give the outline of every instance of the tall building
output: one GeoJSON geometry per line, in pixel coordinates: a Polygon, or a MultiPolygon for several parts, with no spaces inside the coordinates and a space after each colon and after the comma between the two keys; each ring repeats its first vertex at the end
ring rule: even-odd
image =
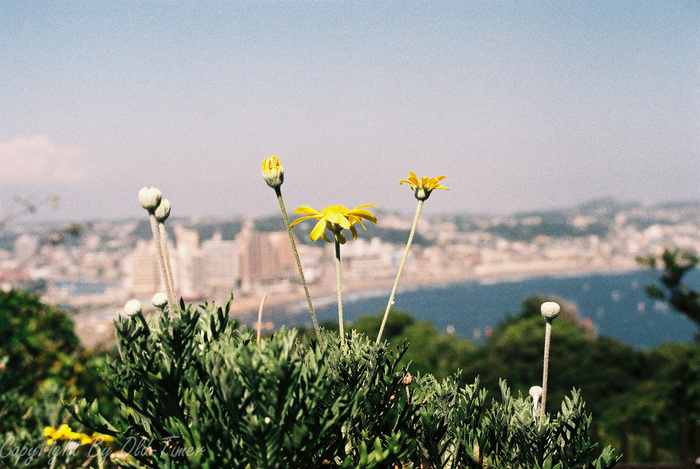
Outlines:
{"type": "Polygon", "coordinates": [[[176,256],[178,265],[178,269],[173,269],[175,273],[175,287],[179,295],[185,298],[195,298],[199,296],[196,286],[199,278],[199,273],[196,268],[199,264],[197,260],[199,253],[199,235],[197,231],[186,229],[177,222],[174,227],[176,242],[176,256]]]}
{"type": "Polygon", "coordinates": [[[360,238],[343,246],[342,258],[343,266],[343,274],[349,279],[380,278],[390,278],[396,275],[396,269],[394,265],[393,253],[394,251],[392,244],[384,243],[378,238],[374,237],[369,242],[364,239],[360,238]]]}
{"type": "Polygon", "coordinates": [[[240,269],[241,287],[245,292],[255,287],[273,284],[294,279],[297,274],[296,263],[289,240],[287,232],[276,232],[262,233],[253,231],[251,223],[246,223],[237,239],[240,249],[240,269]]]}
{"type": "Polygon", "coordinates": [[[212,238],[202,243],[198,260],[199,266],[199,280],[196,285],[199,292],[205,296],[224,296],[238,287],[240,279],[239,252],[238,243],[234,241],[223,240],[221,235],[218,231],[212,238]]]}
{"type": "Polygon", "coordinates": [[[161,280],[161,271],[154,242],[150,241],[139,240],[134,250],[125,258],[123,266],[125,274],[124,278],[125,288],[132,296],[143,296],[152,295],[159,291],[164,291],[164,286],[161,280]]]}
{"type": "Polygon", "coordinates": [[[32,259],[37,254],[39,247],[39,242],[37,237],[24,234],[21,234],[14,242],[14,247],[15,257],[19,265],[23,265],[32,259]]]}

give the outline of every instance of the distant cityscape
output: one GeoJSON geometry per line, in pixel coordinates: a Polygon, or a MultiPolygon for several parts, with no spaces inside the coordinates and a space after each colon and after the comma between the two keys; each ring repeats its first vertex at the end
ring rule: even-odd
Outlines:
{"type": "MultiPolygon", "coordinates": [[[[402,280],[407,284],[446,282],[470,278],[635,269],[637,256],[660,253],[664,247],[681,247],[700,252],[700,201],[649,205],[601,200],[566,209],[499,216],[478,215],[422,216],[402,280]]],[[[8,289],[13,287],[35,289],[49,303],[61,305],[76,313],[114,317],[128,299],[137,298],[148,304],[155,292],[164,290],[148,220],[97,221],[76,225],[39,223],[27,218],[6,225],[0,233],[0,288],[8,289]]],[[[281,217],[256,219],[212,220],[168,219],[169,247],[177,289],[186,302],[204,299],[225,300],[232,291],[241,309],[253,309],[265,293],[279,303],[298,300],[302,296],[296,265],[281,217]]],[[[379,222],[342,247],[344,285],[348,290],[391,285],[404,250],[413,215],[379,213],[379,222]]],[[[335,278],[333,245],[322,242],[312,243],[308,237],[310,223],[294,228],[305,275],[315,295],[333,292],[335,278]]]]}

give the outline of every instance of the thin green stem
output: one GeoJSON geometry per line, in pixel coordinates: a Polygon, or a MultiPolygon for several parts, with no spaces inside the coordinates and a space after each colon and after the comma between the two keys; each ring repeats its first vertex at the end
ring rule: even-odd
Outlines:
{"type": "Polygon", "coordinates": [[[173,311],[173,295],[170,289],[169,281],[164,259],[160,238],[158,231],[158,223],[153,213],[150,213],[149,217],[153,236],[160,265],[164,283],[168,294],[168,304],[171,315],[173,311]]]}
{"type": "Polygon", "coordinates": [[[546,324],[544,354],[543,380],[542,389],[542,399],[540,411],[540,422],[544,420],[547,389],[548,372],[548,368],[550,351],[551,331],[552,327],[552,321],[549,319],[547,319],[546,324]]]}
{"type": "Polygon", "coordinates": [[[164,223],[159,223],[159,229],[161,241],[163,248],[163,254],[165,262],[166,270],[168,277],[166,281],[169,298],[171,303],[170,314],[175,314],[175,310],[171,308],[176,304],[175,293],[174,276],[172,268],[169,254],[167,244],[167,234],[165,228],[164,223]]]}
{"type": "Polygon", "coordinates": [[[337,284],[338,308],[339,326],[339,330],[341,342],[341,347],[345,347],[344,323],[342,305],[342,291],[341,268],[340,245],[339,237],[339,233],[337,231],[335,234],[335,246],[336,262],[337,284]]]}
{"type": "Polygon", "coordinates": [[[418,200],[417,207],[412,227],[409,236],[404,254],[398,270],[397,274],[389,299],[382,321],[376,341],[377,345],[380,343],[390,310],[394,302],[394,298],[403,269],[408,256],[422,208],[423,204],[423,200],[418,200]]]}
{"type": "Polygon", "coordinates": [[[139,312],[136,316],[137,316],[147,334],[150,332],[150,328],[149,327],[146,319],[143,314],[143,312],[139,312]]]}
{"type": "Polygon", "coordinates": [[[312,320],[313,325],[316,333],[319,345],[323,348],[323,343],[319,326],[313,307],[312,302],[306,281],[304,275],[299,255],[297,250],[296,245],[283,199],[280,186],[274,188],[276,193],[290,241],[296,261],[300,277],[304,290],[312,320]]]}

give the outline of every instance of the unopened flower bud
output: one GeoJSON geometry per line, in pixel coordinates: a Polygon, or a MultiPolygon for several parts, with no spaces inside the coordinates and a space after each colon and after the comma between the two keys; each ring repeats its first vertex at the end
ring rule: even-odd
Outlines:
{"type": "Polygon", "coordinates": [[[541,313],[544,318],[548,320],[552,320],[558,316],[560,311],[560,307],[558,303],[554,302],[546,302],[541,305],[541,313]]]}
{"type": "Polygon", "coordinates": [[[169,217],[171,209],[171,203],[166,199],[162,199],[159,204],[154,213],[155,218],[158,222],[163,223],[169,217]]]}
{"type": "Polygon", "coordinates": [[[271,187],[275,188],[281,186],[284,178],[284,170],[278,159],[275,155],[272,155],[262,161],[262,175],[267,184],[271,187]]]}
{"type": "Polygon", "coordinates": [[[139,202],[143,208],[152,213],[158,206],[161,201],[162,196],[161,191],[157,189],[152,187],[150,188],[144,187],[139,191],[138,196],[139,202]]]}
{"type": "Polygon", "coordinates": [[[168,304],[168,297],[166,293],[164,292],[158,292],[153,296],[152,301],[153,306],[162,309],[168,304]]]}
{"type": "Polygon", "coordinates": [[[533,410],[532,408],[533,415],[537,415],[538,403],[543,394],[543,388],[539,386],[532,386],[529,391],[529,395],[532,397],[533,401],[533,410]]]}
{"type": "Polygon", "coordinates": [[[134,299],[127,302],[124,307],[124,312],[127,316],[132,317],[142,312],[142,305],[140,301],[134,299]]]}

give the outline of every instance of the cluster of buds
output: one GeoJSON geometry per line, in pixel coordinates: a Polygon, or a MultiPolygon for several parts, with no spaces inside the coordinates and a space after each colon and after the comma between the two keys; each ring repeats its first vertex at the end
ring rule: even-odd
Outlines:
{"type": "Polygon", "coordinates": [[[164,225],[170,214],[171,210],[171,206],[170,202],[162,197],[161,191],[153,187],[143,187],[138,194],[138,199],[141,206],[148,212],[155,244],[156,246],[164,282],[167,293],[167,303],[170,311],[173,315],[175,302],[174,297],[175,289],[173,275],[167,245],[167,237],[164,225]]]}

